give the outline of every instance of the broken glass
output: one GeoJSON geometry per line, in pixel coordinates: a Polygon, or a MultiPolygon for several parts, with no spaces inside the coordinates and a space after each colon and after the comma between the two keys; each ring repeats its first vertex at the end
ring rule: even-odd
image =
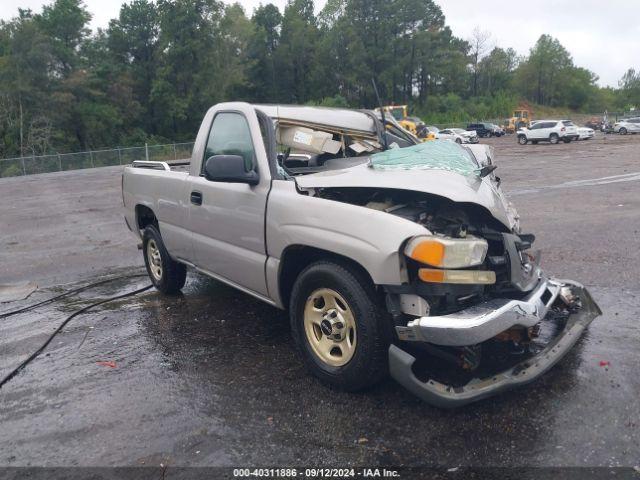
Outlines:
{"type": "Polygon", "coordinates": [[[372,155],[369,164],[371,168],[382,170],[422,170],[427,169],[446,170],[469,176],[477,174],[478,166],[471,154],[464,148],[453,142],[445,140],[434,140],[403,148],[394,148],[372,155]]]}

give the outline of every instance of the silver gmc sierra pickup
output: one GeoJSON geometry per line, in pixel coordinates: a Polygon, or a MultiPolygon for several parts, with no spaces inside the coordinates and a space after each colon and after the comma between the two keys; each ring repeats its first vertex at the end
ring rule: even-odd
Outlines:
{"type": "Polygon", "coordinates": [[[585,288],[574,281],[550,278],[539,268],[539,255],[532,251],[533,235],[521,233],[517,213],[502,192],[490,149],[484,145],[462,146],[447,140],[420,141],[391,120],[371,111],[294,106],[258,105],[237,102],[214,105],[205,115],[190,160],[166,162],[137,161],[124,170],[122,183],[126,225],[142,239],[144,258],[151,281],[165,294],[175,293],[184,286],[188,266],[290,313],[292,333],[308,369],[324,382],[348,390],[364,389],[389,375],[426,402],[443,407],[459,406],[535,380],[562,358],[600,311],[585,288]]]}

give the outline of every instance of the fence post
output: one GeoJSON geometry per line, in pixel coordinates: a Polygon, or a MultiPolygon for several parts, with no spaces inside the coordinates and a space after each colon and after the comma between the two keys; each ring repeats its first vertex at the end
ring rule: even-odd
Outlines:
{"type": "Polygon", "coordinates": [[[148,145],[145,141],[145,157],[146,161],[149,161],[149,156],[148,145]]]}
{"type": "Polygon", "coordinates": [[[92,151],[91,150],[89,151],[90,157],[91,166],[92,168],[94,167],[94,163],[92,151]]]}
{"type": "Polygon", "coordinates": [[[174,142],[173,146],[174,154],[174,160],[177,160],[177,154],[176,145],[174,142]]]}
{"type": "Polygon", "coordinates": [[[26,170],[25,166],[24,157],[21,157],[21,161],[23,173],[23,176],[27,175],[26,174],[26,170]]]}
{"type": "Polygon", "coordinates": [[[117,147],[119,163],[119,165],[122,165],[121,155],[121,151],[120,147],[117,147]]]}
{"type": "Polygon", "coordinates": [[[58,161],[59,171],[62,171],[61,161],[61,157],[58,151],[57,155],[58,161]]]}

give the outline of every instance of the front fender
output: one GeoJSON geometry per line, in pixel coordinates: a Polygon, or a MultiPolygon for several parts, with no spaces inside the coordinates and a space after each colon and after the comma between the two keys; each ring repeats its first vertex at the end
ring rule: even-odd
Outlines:
{"type": "Polygon", "coordinates": [[[398,285],[408,280],[400,258],[400,250],[405,241],[412,236],[430,234],[426,228],[408,220],[383,212],[363,207],[301,194],[296,189],[294,182],[274,180],[269,199],[266,226],[267,254],[279,260],[286,248],[292,245],[303,245],[328,251],[354,260],[366,270],[375,284],[398,285]]]}

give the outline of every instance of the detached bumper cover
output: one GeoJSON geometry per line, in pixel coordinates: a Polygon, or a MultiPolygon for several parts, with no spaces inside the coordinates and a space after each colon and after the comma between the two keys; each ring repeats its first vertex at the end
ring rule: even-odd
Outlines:
{"type": "Polygon", "coordinates": [[[483,379],[477,378],[460,387],[454,387],[432,380],[422,383],[411,370],[416,358],[394,345],[389,348],[390,374],[395,380],[424,401],[435,406],[443,408],[455,408],[500,393],[531,382],[546,372],[561,359],[575,344],[589,324],[602,313],[598,306],[584,287],[573,282],[557,281],[558,285],[571,287],[571,293],[580,299],[581,306],[578,310],[570,314],[562,331],[538,354],[504,371],[483,379]]]}

